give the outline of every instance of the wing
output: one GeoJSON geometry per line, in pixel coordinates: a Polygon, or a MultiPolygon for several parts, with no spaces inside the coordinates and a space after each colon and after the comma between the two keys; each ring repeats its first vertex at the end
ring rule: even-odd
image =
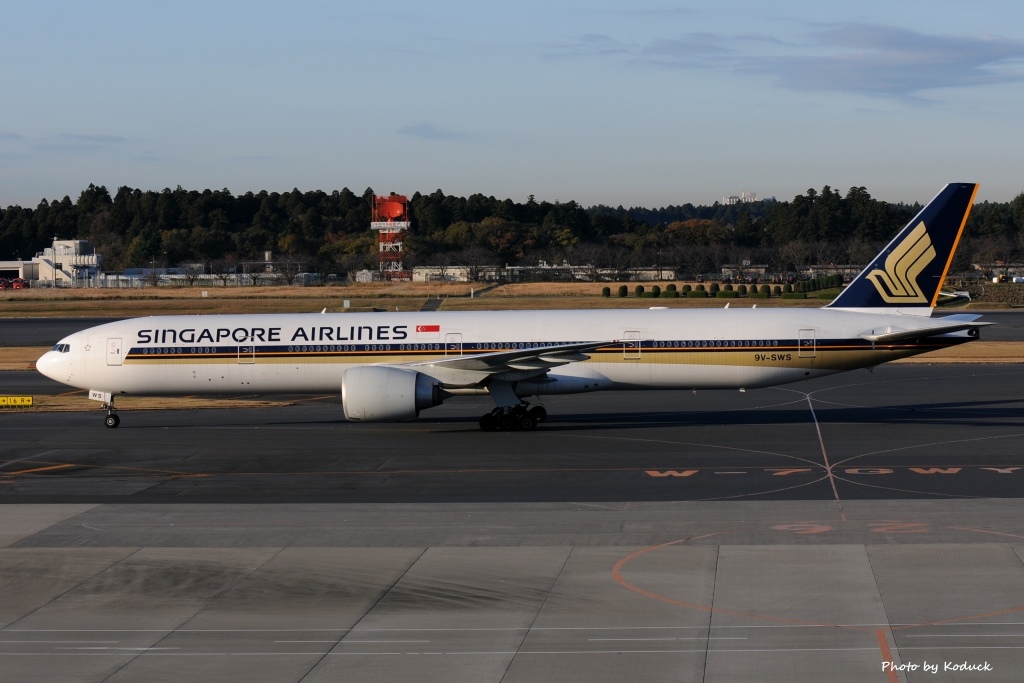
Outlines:
{"type": "Polygon", "coordinates": [[[448,385],[463,386],[477,384],[486,380],[516,381],[528,378],[543,376],[552,368],[569,363],[587,360],[591,357],[585,353],[617,343],[612,341],[587,342],[553,345],[545,345],[541,343],[527,347],[427,361],[419,361],[402,365],[401,367],[411,368],[435,378],[448,385]]]}

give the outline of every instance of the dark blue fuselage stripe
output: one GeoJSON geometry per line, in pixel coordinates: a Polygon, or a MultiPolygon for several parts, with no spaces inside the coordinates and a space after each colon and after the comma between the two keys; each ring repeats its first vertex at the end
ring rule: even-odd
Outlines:
{"type": "MultiPolygon", "coordinates": [[[[265,358],[309,357],[313,356],[338,357],[372,354],[403,355],[436,355],[453,351],[463,355],[494,353],[530,349],[542,349],[581,342],[546,342],[541,344],[528,342],[446,343],[430,343],[350,344],[260,345],[135,347],[128,352],[127,359],[135,360],[235,358],[240,355],[254,355],[265,358]]],[[[653,340],[617,342],[586,353],[593,354],[620,353],[626,350],[654,353],[745,352],[779,351],[800,350],[801,340],[785,340],[709,340],[667,341],[653,340]]],[[[813,347],[817,352],[880,349],[937,349],[963,342],[969,338],[948,338],[924,343],[914,342],[901,342],[889,344],[873,344],[869,341],[856,339],[816,340],[804,340],[803,349],[809,349],[808,341],[813,342],[813,347]]]]}

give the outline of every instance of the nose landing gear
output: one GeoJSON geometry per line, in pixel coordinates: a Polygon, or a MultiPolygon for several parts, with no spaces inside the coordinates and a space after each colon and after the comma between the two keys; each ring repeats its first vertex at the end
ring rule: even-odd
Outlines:
{"type": "Polygon", "coordinates": [[[104,423],[107,428],[117,428],[120,422],[119,416],[116,414],[116,410],[114,407],[114,401],[112,396],[102,407],[106,408],[107,414],[104,420],[104,423]]]}
{"type": "Polygon", "coordinates": [[[107,414],[103,422],[107,428],[114,428],[118,427],[120,420],[116,413],[114,405],[114,396],[113,392],[91,389],[88,396],[90,400],[94,400],[101,403],[101,408],[106,410],[107,414]]]}

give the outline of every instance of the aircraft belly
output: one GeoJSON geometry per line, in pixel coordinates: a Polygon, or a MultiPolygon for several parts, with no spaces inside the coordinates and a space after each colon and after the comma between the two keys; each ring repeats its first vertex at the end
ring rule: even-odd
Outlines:
{"type": "Polygon", "coordinates": [[[347,365],[333,364],[270,365],[255,363],[182,364],[174,363],[141,365],[128,362],[123,367],[105,368],[91,380],[91,388],[132,395],[188,395],[200,393],[231,394],[276,393],[329,393],[340,392],[341,374],[347,365]]]}
{"type": "Polygon", "coordinates": [[[727,365],[649,363],[642,365],[628,366],[618,363],[595,364],[594,370],[608,377],[616,389],[726,389],[755,388],[797,381],[830,373],[821,371],[811,371],[796,367],[770,367],[727,365]]]}

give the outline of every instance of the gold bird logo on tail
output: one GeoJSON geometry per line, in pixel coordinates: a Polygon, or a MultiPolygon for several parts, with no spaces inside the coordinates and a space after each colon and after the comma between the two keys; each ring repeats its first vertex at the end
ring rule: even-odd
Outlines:
{"type": "Polygon", "coordinates": [[[873,284],[881,297],[888,303],[902,304],[921,303],[929,303],[917,281],[919,275],[935,257],[936,253],[923,221],[886,257],[884,271],[876,268],[866,276],[873,284]]]}

